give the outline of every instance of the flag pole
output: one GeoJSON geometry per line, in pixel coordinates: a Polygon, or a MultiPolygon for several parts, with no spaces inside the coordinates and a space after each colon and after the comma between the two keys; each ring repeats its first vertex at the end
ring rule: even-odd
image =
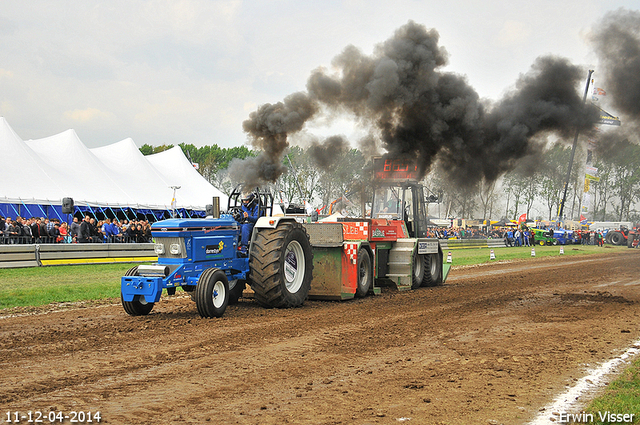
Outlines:
{"type": "MultiPolygon", "coordinates": [[[[564,207],[566,200],[568,187],[571,176],[572,164],[574,159],[579,133],[580,132],[579,127],[576,130],[569,162],[567,174],[565,181],[563,197],[560,203],[559,208],[557,221],[556,225],[558,226],[563,217],[563,213],[564,207]]],[[[588,93],[591,77],[594,71],[595,70],[589,70],[584,93],[583,100],[583,104],[585,104],[588,93]]]]}

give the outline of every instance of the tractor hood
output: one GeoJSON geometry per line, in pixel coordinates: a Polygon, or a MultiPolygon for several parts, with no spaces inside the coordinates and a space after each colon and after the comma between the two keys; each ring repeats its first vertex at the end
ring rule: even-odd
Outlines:
{"type": "Polygon", "coordinates": [[[236,226],[237,222],[230,216],[223,216],[217,219],[209,218],[196,218],[192,219],[184,218],[177,218],[159,221],[152,224],[151,228],[153,232],[162,231],[176,231],[199,230],[209,229],[224,226],[222,227],[236,226]]]}

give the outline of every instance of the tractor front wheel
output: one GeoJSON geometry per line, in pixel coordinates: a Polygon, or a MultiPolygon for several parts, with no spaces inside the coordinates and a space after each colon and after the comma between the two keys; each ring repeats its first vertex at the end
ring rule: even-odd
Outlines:
{"type": "Polygon", "coordinates": [[[275,229],[260,229],[255,236],[251,249],[249,262],[250,270],[250,277],[249,281],[254,291],[254,297],[259,304],[268,308],[287,308],[301,306],[307,298],[311,286],[313,263],[313,256],[308,234],[300,223],[287,221],[279,223],[275,229]]]}
{"type": "MultiPolygon", "coordinates": [[[[121,302],[126,313],[132,316],[136,316],[147,315],[153,309],[154,303],[150,303],[145,300],[144,296],[140,295],[135,296],[132,301],[124,301],[121,293],[121,302]]],[[[128,270],[125,274],[125,276],[137,276],[138,266],[134,266],[128,270]]]]}
{"type": "Polygon", "coordinates": [[[214,317],[221,317],[226,309],[229,299],[229,284],[225,273],[219,269],[211,268],[204,271],[199,277],[195,292],[195,300],[198,312],[201,317],[211,318],[214,317]]]}

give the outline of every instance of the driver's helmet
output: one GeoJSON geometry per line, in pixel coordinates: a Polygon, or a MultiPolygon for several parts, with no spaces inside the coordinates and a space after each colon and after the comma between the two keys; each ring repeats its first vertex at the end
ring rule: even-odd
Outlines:
{"type": "Polygon", "coordinates": [[[251,192],[243,192],[242,195],[242,201],[244,205],[249,206],[253,205],[257,199],[255,193],[251,192]]]}

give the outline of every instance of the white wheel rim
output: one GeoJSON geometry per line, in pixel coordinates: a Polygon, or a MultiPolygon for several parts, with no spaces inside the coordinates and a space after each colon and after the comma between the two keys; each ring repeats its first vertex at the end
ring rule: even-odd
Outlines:
{"type": "Polygon", "coordinates": [[[293,239],[288,245],[285,251],[284,264],[284,274],[285,286],[290,293],[295,293],[299,291],[303,283],[305,272],[305,261],[303,248],[299,242],[293,239]]]}
{"type": "Polygon", "coordinates": [[[224,283],[219,280],[215,282],[212,295],[213,303],[215,308],[219,308],[223,305],[224,301],[225,291],[224,283]]]}

